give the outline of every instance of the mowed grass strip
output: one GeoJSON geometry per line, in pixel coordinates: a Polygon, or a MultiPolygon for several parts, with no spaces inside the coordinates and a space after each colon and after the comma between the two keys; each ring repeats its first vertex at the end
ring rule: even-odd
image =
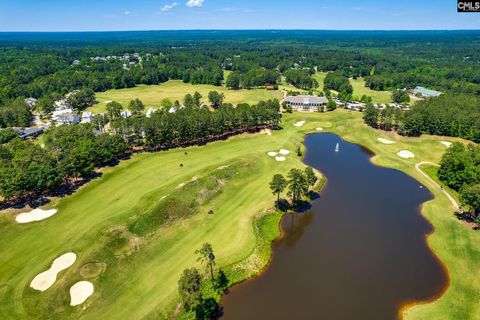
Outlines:
{"type": "Polygon", "coordinates": [[[348,141],[361,144],[376,153],[372,161],[378,165],[399,169],[419,180],[431,190],[436,198],[424,204],[422,212],[435,227],[435,232],[428,237],[428,243],[450,272],[451,283],[445,294],[433,303],[414,306],[403,312],[407,319],[474,319],[480,312],[480,283],[475,271],[480,268],[480,234],[466,227],[455,218],[447,198],[414,168],[419,161],[439,162],[446,148],[439,141],[459,141],[452,138],[425,136],[418,138],[408,138],[372,129],[364,125],[360,114],[338,110],[330,113],[294,113],[285,116],[282,131],[274,131],[273,135],[244,135],[198,147],[137,155],[115,167],[106,169],[102,177],[89,183],[74,194],[58,201],[59,214],[41,222],[24,225],[15,224],[13,215],[5,215],[0,218],[0,231],[2,235],[0,273],[0,317],[5,319],[34,317],[39,314],[49,318],[124,318],[137,319],[154,314],[161,317],[164,310],[170,311],[178,301],[177,281],[183,269],[197,264],[194,252],[205,242],[212,243],[221,268],[248,258],[254,252],[256,241],[253,220],[262,212],[272,208],[275,197],[270,193],[268,182],[275,173],[286,173],[292,167],[303,167],[300,158],[293,153],[287,156],[287,161],[280,163],[265,154],[283,148],[294,151],[306,133],[313,133],[317,127],[340,135],[348,141]],[[233,165],[239,161],[250,163],[254,169],[244,171],[223,186],[218,193],[191,216],[173,221],[164,225],[135,252],[116,262],[107,263],[102,274],[93,280],[96,291],[83,307],[73,308],[68,306],[68,285],[81,278],[81,265],[91,259],[105,231],[127,223],[153,206],[161,197],[170,195],[180,184],[190,182],[194,176],[207,176],[218,167],[233,165]],[[72,268],[59,274],[56,284],[43,293],[35,292],[28,287],[34,275],[47,269],[54,257],[71,250],[78,254],[78,260],[72,268]],[[415,159],[402,159],[395,154],[401,150],[409,150],[415,154],[415,159]],[[395,144],[385,145],[377,141],[378,137],[393,140],[395,144]],[[293,127],[294,122],[307,121],[304,127],[293,127]],[[212,208],[216,214],[206,214],[212,208]]]}

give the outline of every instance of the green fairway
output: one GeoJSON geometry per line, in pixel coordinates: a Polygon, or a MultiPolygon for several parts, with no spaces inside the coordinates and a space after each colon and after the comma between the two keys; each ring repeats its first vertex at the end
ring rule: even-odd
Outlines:
{"type": "Polygon", "coordinates": [[[324,80],[327,74],[326,72],[316,72],[312,77],[318,82],[319,86],[317,89],[318,91],[323,92],[324,88],[324,80]]]}
{"type": "MultiPolygon", "coordinates": [[[[15,224],[13,215],[0,216],[1,249],[0,278],[0,319],[41,318],[132,319],[161,317],[163,312],[173,310],[177,301],[177,281],[183,269],[198,265],[194,252],[205,242],[212,243],[219,267],[227,267],[237,263],[247,276],[263,265],[250,256],[259,250],[254,219],[272,210],[275,197],[270,192],[268,183],[275,173],[285,173],[293,167],[303,167],[301,159],[292,151],[285,162],[277,162],[265,153],[283,148],[294,151],[306,133],[316,132],[316,127],[338,134],[348,141],[361,144],[375,152],[374,163],[404,171],[429,187],[436,198],[424,204],[422,212],[435,227],[435,232],[428,237],[429,245],[450,271],[451,284],[445,294],[433,303],[415,306],[404,311],[407,319],[474,319],[480,312],[480,282],[475,271],[480,268],[480,233],[467,228],[454,217],[448,199],[414,168],[419,161],[438,162],[446,149],[439,141],[455,141],[459,139],[425,136],[418,138],[408,138],[372,129],[364,125],[360,113],[339,110],[328,113],[295,113],[285,115],[282,130],[267,134],[242,135],[204,146],[135,155],[117,166],[103,170],[103,176],[89,183],[73,194],[49,205],[59,209],[57,215],[40,222],[23,225],[15,224]],[[183,201],[196,204],[182,217],[178,217],[142,236],[135,236],[127,229],[143,214],[150,212],[166,201],[183,201]],[[54,258],[68,251],[74,251],[79,257],[71,268],[60,273],[55,284],[45,292],[33,291],[29,285],[34,276],[48,268],[54,258]],[[92,280],[96,292],[81,307],[70,307],[68,289],[75,282],[84,279],[92,280]],[[402,159],[395,154],[400,150],[409,150],[415,154],[415,159],[402,159]],[[378,137],[394,140],[395,144],[387,145],[377,142],[378,137]],[[304,127],[293,127],[296,121],[307,121],[304,127]],[[100,267],[91,272],[92,265],[100,267]],[[206,214],[213,209],[214,215],[206,214]]],[[[163,85],[110,91],[98,95],[98,99],[116,100],[123,103],[133,98],[148,100],[139,95],[143,91],[158,101],[152,87],[159,89],[166,86],[179,95],[208,86],[194,86],[171,81],[163,85]],[[193,89],[181,92],[176,86],[186,86],[193,89]],[[129,90],[139,92],[135,97],[129,90]]],[[[251,99],[264,99],[252,89],[251,99]]],[[[275,91],[261,90],[262,94],[279,94],[275,91]]],[[[269,230],[271,237],[277,233],[274,228],[269,230]]],[[[278,216],[269,222],[278,223],[278,216]]]]}
{"type": "Polygon", "coordinates": [[[203,97],[201,102],[208,103],[208,93],[211,91],[217,91],[224,94],[226,103],[231,103],[235,105],[239,103],[245,103],[254,104],[260,101],[275,98],[279,99],[283,98],[281,90],[252,89],[250,90],[229,90],[225,87],[209,85],[193,85],[177,80],[171,80],[158,85],[141,85],[131,88],[110,90],[96,93],[96,99],[98,103],[88,109],[88,111],[97,112],[101,112],[105,111],[106,104],[110,101],[116,101],[122,104],[126,108],[131,100],[138,98],[143,101],[146,107],[152,107],[156,108],[160,107],[161,100],[167,98],[173,101],[178,100],[182,103],[185,94],[189,93],[200,92],[203,97]]]}
{"type": "Polygon", "coordinates": [[[381,104],[392,103],[391,95],[391,91],[380,91],[372,90],[365,86],[365,80],[362,78],[358,78],[356,79],[350,78],[350,82],[353,88],[353,96],[359,98],[363,95],[369,96],[373,98],[373,103],[377,103],[381,104]]]}

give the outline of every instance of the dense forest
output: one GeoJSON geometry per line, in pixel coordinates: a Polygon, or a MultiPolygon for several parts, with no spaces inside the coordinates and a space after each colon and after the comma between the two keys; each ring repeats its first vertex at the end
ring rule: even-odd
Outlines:
{"type": "Polygon", "coordinates": [[[158,84],[171,79],[181,80],[187,83],[221,85],[225,80],[230,88],[248,88],[277,85],[282,74],[288,82],[302,89],[316,88],[318,84],[310,75],[316,71],[335,71],[335,81],[327,81],[329,87],[348,97],[352,90],[348,85],[337,81],[341,79],[364,77],[368,86],[375,90],[388,90],[410,88],[419,85],[454,94],[480,95],[479,33],[475,31],[439,32],[371,32],[269,31],[203,31],[180,32],[136,32],[59,34],[0,33],[0,118],[0,126],[24,125],[30,112],[15,99],[22,97],[42,98],[63,95],[76,89],[87,88],[97,92],[115,88],[127,88],[142,84],[158,84]],[[232,71],[228,78],[224,80],[224,70],[232,71]]]}

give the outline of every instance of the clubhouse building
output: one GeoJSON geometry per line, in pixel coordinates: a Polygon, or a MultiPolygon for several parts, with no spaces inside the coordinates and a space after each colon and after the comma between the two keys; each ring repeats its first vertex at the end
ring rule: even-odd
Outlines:
{"type": "Polygon", "coordinates": [[[326,97],[322,97],[307,95],[300,95],[296,96],[287,96],[283,101],[286,105],[290,105],[294,110],[307,112],[311,112],[318,111],[320,107],[324,106],[328,103],[328,99],[326,97]]]}

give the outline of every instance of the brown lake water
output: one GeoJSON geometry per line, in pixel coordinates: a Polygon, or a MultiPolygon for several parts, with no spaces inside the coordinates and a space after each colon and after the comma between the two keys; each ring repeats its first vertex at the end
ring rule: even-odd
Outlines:
{"type": "Polygon", "coordinates": [[[418,182],[400,171],[376,166],[369,161],[371,154],[360,146],[346,142],[334,134],[322,133],[309,135],[305,139],[306,148],[305,163],[319,170],[326,175],[328,181],[319,198],[313,201],[311,209],[305,213],[286,215],[280,224],[285,235],[273,244],[273,257],[270,265],[260,276],[233,287],[223,299],[224,320],[269,319],[356,319],[375,320],[398,319],[399,311],[403,305],[412,301],[426,301],[440,294],[448,281],[445,271],[426,245],[425,236],[432,231],[431,225],[421,216],[419,209],[422,203],[432,198],[431,193],[418,182]],[[334,150],[337,142],[341,148],[337,154],[334,150]]]}

